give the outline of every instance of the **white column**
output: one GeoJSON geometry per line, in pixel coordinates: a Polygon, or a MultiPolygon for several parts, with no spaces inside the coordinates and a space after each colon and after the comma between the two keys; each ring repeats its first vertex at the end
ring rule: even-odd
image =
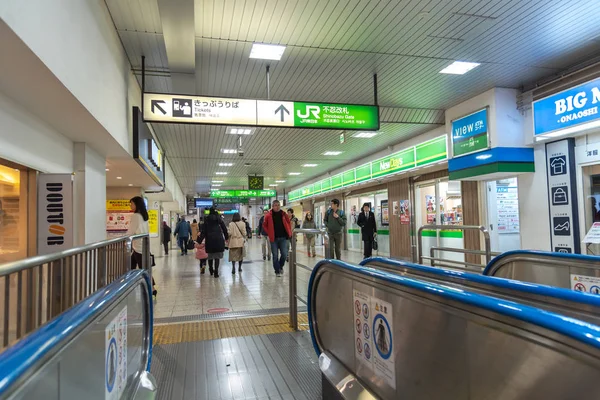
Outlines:
{"type": "Polygon", "coordinates": [[[74,143],[74,168],[75,173],[74,184],[74,218],[75,246],[106,240],[106,173],[105,169],[106,163],[105,158],[85,143],[74,143]]]}

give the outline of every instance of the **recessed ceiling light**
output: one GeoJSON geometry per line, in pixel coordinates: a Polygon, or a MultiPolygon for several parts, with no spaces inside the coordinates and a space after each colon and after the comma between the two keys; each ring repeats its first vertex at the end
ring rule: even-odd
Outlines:
{"type": "Polygon", "coordinates": [[[233,163],[219,163],[218,165],[222,167],[230,167],[234,165],[233,163]]]}
{"type": "Polygon", "coordinates": [[[323,155],[328,156],[336,156],[341,154],[343,152],[341,151],[327,151],[323,153],[323,155]]]}
{"type": "Polygon", "coordinates": [[[215,183],[223,183],[223,181],[221,180],[214,180],[212,181],[213,185],[215,183]]]}
{"type": "Polygon", "coordinates": [[[119,176],[117,177],[115,178],[119,180],[120,180],[123,178],[119,176]]]}
{"type": "Polygon", "coordinates": [[[221,149],[221,152],[225,154],[233,154],[237,153],[237,150],[233,149],[221,149]]]}
{"type": "Polygon", "coordinates": [[[299,172],[290,172],[289,175],[294,176],[301,175],[301,173],[299,172]]]}
{"type": "Polygon", "coordinates": [[[227,172],[216,172],[216,175],[227,175],[227,172]]]}
{"type": "Polygon", "coordinates": [[[279,185],[275,184],[269,184],[270,187],[276,187],[279,185]]]}
{"type": "Polygon", "coordinates": [[[128,186],[132,187],[134,185],[132,184],[128,184],[128,186]]]}
{"type": "Polygon", "coordinates": [[[246,135],[250,135],[254,133],[254,128],[244,128],[228,127],[227,129],[227,133],[229,134],[246,135]]]}
{"type": "Polygon", "coordinates": [[[107,172],[111,170],[108,168],[105,169],[106,173],[107,172]]]}
{"type": "Polygon", "coordinates": [[[377,132],[359,132],[352,135],[352,137],[359,138],[371,138],[377,135],[377,132]]]}
{"type": "Polygon", "coordinates": [[[279,183],[284,183],[287,181],[283,180],[277,180],[274,182],[279,183]]]}
{"type": "Polygon", "coordinates": [[[252,50],[251,48],[250,58],[258,59],[275,60],[280,60],[285,50],[286,46],[266,44],[257,43],[253,43],[252,50]]]}
{"type": "Polygon", "coordinates": [[[440,73],[449,74],[453,74],[462,75],[480,65],[480,63],[455,61],[444,69],[440,71],[440,73]]]}
{"type": "Polygon", "coordinates": [[[314,167],[318,166],[318,164],[304,164],[303,167],[314,167]]]}

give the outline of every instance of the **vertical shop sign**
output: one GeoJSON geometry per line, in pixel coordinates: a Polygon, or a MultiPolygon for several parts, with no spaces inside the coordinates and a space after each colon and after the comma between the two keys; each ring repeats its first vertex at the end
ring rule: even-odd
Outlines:
{"type": "Polygon", "coordinates": [[[37,242],[38,248],[38,255],[43,255],[69,249],[73,247],[74,236],[73,231],[73,191],[72,174],[40,174],[38,178],[38,238],[37,242]]]}
{"type": "Polygon", "coordinates": [[[578,220],[578,213],[576,193],[574,145],[574,139],[572,138],[546,144],[546,161],[549,202],[552,251],[566,253],[580,253],[580,246],[578,220]]]}
{"type": "Polygon", "coordinates": [[[148,216],[149,236],[152,237],[158,237],[159,235],[159,223],[158,218],[159,214],[159,210],[155,209],[149,209],[148,212],[148,216]]]}

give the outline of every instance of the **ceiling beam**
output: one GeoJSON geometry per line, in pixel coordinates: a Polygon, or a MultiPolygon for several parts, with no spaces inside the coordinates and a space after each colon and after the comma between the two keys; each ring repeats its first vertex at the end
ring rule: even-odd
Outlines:
{"type": "Polygon", "coordinates": [[[169,66],[171,73],[172,85],[175,93],[190,94],[196,94],[195,81],[195,23],[194,0],[158,0],[158,4],[169,66]]]}

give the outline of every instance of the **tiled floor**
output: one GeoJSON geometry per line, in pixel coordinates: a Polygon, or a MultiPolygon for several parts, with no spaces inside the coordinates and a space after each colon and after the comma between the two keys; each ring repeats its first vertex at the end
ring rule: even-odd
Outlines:
{"type": "MultiPolygon", "coordinates": [[[[262,260],[262,256],[259,239],[254,238],[249,241],[249,255],[243,265],[243,272],[232,275],[227,253],[221,263],[220,278],[216,279],[210,276],[207,270],[205,275],[200,274],[199,265],[192,251],[186,256],[180,256],[177,249],[172,249],[167,257],[157,257],[153,274],[159,291],[154,310],[154,318],[160,318],[204,314],[219,311],[246,311],[287,307],[289,300],[289,289],[288,271],[287,267],[283,277],[277,278],[274,273],[271,262],[262,260]]],[[[309,272],[298,268],[298,293],[302,298],[306,298],[309,272]]],[[[317,257],[309,259],[304,251],[298,252],[298,262],[312,268],[316,262],[322,259],[323,249],[317,247],[317,257]]],[[[362,260],[361,254],[354,252],[343,252],[343,260],[356,264],[362,260]]]]}

